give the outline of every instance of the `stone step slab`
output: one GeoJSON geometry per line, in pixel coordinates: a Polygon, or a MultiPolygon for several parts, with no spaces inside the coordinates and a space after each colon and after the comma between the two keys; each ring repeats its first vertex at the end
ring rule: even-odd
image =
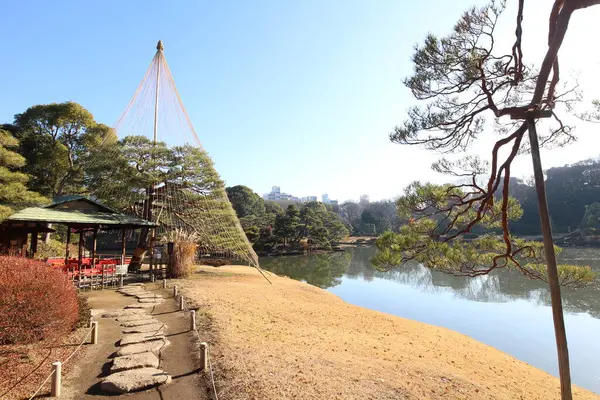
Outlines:
{"type": "Polygon", "coordinates": [[[157,304],[149,303],[135,303],[137,304],[133,304],[125,306],[125,309],[146,309],[154,306],[157,304]]]}
{"type": "Polygon", "coordinates": [[[145,283],[139,282],[135,282],[133,283],[129,283],[124,286],[125,287],[134,287],[145,286],[145,283]]]}
{"type": "Polygon", "coordinates": [[[117,356],[123,356],[141,353],[148,352],[153,352],[157,354],[162,350],[167,347],[170,343],[167,339],[158,340],[147,342],[139,343],[122,346],[116,353],[117,356]]]}
{"type": "Polygon", "coordinates": [[[160,332],[146,332],[144,333],[135,333],[127,334],[123,335],[120,341],[120,345],[123,346],[151,341],[164,339],[164,333],[160,332]]]}
{"type": "Polygon", "coordinates": [[[161,370],[154,368],[139,368],[115,373],[110,375],[102,381],[100,389],[103,393],[117,394],[121,394],[139,391],[170,383],[171,379],[171,376],[161,370]]]}
{"type": "Polygon", "coordinates": [[[141,298],[143,299],[138,299],[139,304],[140,303],[153,304],[161,304],[165,300],[161,298],[141,298]]]}
{"type": "Polygon", "coordinates": [[[124,316],[145,314],[147,310],[139,309],[118,309],[120,310],[115,310],[106,312],[102,314],[102,318],[115,318],[124,316]]]}
{"type": "Polygon", "coordinates": [[[130,290],[126,291],[119,291],[119,293],[120,293],[127,296],[135,296],[141,294],[147,293],[147,291],[143,290],[130,290]]]}
{"type": "Polygon", "coordinates": [[[116,357],[113,360],[113,364],[111,368],[111,373],[127,370],[146,367],[157,368],[159,367],[159,359],[154,353],[150,352],[143,352],[145,353],[140,353],[126,356],[116,357]]]}
{"type": "Polygon", "coordinates": [[[131,327],[135,327],[159,323],[159,321],[154,318],[149,317],[151,316],[146,316],[150,318],[148,318],[143,320],[137,320],[122,322],[120,325],[127,328],[131,327]]]}
{"type": "Polygon", "coordinates": [[[139,313],[135,313],[119,316],[115,319],[119,322],[126,322],[140,320],[148,319],[150,315],[144,312],[141,313],[137,312],[139,313]]]}
{"type": "Polygon", "coordinates": [[[143,294],[138,294],[134,296],[139,299],[148,298],[152,298],[161,299],[164,297],[162,296],[157,294],[151,293],[141,293],[143,294]]]}
{"type": "Polygon", "coordinates": [[[157,324],[140,325],[142,326],[132,327],[126,328],[121,331],[125,334],[136,333],[159,332],[165,331],[163,330],[166,329],[166,325],[165,325],[161,323],[155,323],[157,324]]]}

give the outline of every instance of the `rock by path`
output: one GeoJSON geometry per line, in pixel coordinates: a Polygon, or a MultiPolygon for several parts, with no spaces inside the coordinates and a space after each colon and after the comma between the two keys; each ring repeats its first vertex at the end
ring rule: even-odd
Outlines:
{"type": "Polygon", "coordinates": [[[154,299],[163,299],[163,297],[159,295],[153,293],[149,293],[145,292],[147,293],[140,293],[135,295],[136,298],[141,299],[149,299],[147,298],[154,299]]]}
{"type": "Polygon", "coordinates": [[[154,324],[158,323],[159,321],[154,318],[150,317],[152,316],[147,316],[147,319],[140,320],[136,320],[124,322],[120,323],[122,327],[134,327],[147,325],[154,324]]]}
{"type": "Polygon", "coordinates": [[[158,332],[149,332],[145,333],[132,333],[123,335],[120,341],[120,346],[125,346],[127,345],[164,339],[164,333],[158,332]]]}
{"type": "Polygon", "coordinates": [[[129,355],[151,351],[157,353],[161,352],[165,348],[171,343],[168,340],[163,338],[163,339],[146,342],[127,345],[122,347],[115,352],[119,356],[129,355]]]}
{"type": "Polygon", "coordinates": [[[154,353],[150,352],[145,352],[132,355],[117,357],[113,358],[113,364],[111,368],[111,372],[120,372],[124,370],[128,370],[132,369],[148,367],[155,368],[159,368],[159,359],[154,353]]]}
{"type": "Polygon", "coordinates": [[[139,301],[137,302],[141,303],[156,304],[160,304],[164,302],[164,299],[158,298],[142,298],[137,300],[139,301]]]}
{"type": "Polygon", "coordinates": [[[139,368],[115,373],[106,378],[101,384],[101,390],[106,393],[122,394],[146,389],[160,385],[171,383],[171,377],[163,371],[155,368],[139,368]]]}
{"type": "Polygon", "coordinates": [[[125,334],[132,333],[137,333],[156,332],[160,332],[165,330],[166,329],[166,325],[161,323],[158,323],[154,324],[150,324],[133,327],[124,328],[121,332],[125,334]]]}

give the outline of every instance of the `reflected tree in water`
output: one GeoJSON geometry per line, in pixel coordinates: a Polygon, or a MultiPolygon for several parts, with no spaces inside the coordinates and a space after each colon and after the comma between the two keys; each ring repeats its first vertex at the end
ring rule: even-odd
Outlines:
{"type": "Polygon", "coordinates": [[[353,255],[349,252],[338,253],[318,254],[307,256],[299,256],[269,257],[261,260],[261,267],[278,275],[287,276],[293,279],[305,282],[320,288],[327,288],[339,285],[342,277],[348,269],[353,255]]]}

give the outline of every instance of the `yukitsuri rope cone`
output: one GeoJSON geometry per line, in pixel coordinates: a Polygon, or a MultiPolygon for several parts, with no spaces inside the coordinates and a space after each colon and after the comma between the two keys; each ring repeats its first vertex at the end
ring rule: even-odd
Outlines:
{"type": "Polygon", "coordinates": [[[195,238],[199,253],[212,256],[234,258],[257,268],[261,272],[257,256],[247,238],[227,197],[224,183],[215,169],[211,159],[203,148],[179,95],[163,52],[163,45],[159,40],[156,53],[145,75],[111,134],[104,138],[99,150],[89,157],[86,170],[86,179],[95,198],[114,208],[157,223],[159,227],[154,230],[143,229],[138,239],[138,248],[133,257],[131,267],[138,268],[146,250],[154,240],[170,236],[173,232],[195,238]]]}

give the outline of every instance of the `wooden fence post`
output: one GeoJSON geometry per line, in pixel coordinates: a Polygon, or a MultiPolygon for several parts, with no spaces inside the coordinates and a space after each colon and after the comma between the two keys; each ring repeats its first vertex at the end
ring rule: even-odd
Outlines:
{"type": "Polygon", "coordinates": [[[98,342],[98,322],[96,321],[92,321],[91,323],[92,333],[91,340],[91,344],[97,344],[98,342]]]}
{"type": "Polygon", "coordinates": [[[196,314],[195,310],[191,310],[190,315],[190,330],[194,331],[197,329],[196,320],[196,314]]]}
{"type": "Polygon", "coordinates": [[[208,345],[206,342],[202,342],[201,344],[200,342],[200,367],[203,371],[208,369],[208,345]]]}
{"type": "Polygon", "coordinates": [[[61,375],[62,363],[60,361],[52,363],[53,369],[53,373],[51,381],[51,397],[60,397],[61,393],[61,375]]]}

